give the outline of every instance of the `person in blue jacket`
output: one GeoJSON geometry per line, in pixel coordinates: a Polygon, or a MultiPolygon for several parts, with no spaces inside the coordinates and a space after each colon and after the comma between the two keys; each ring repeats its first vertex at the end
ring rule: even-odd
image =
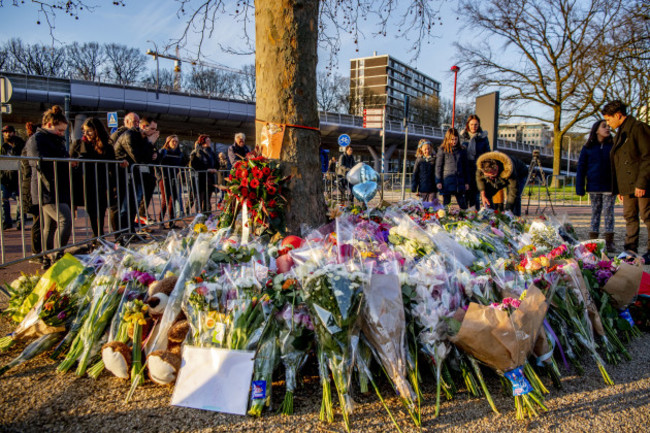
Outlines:
{"type": "Polygon", "coordinates": [[[469,179],[467,154],[466,150],[460,143],[458,131],[454,128],[449,128],[446,133],[442,144],[438,150],[436,158],[436,175],[437,187],[443,196],[443,205],[448,205],[451,200],[451,195],[455,196],[458,204],[461,209],[467,209],[467,205],[465,193],[469,188],[469,179]]]}
{"type": "Polygon", "coordinates": [[[423,202],[433,202],[437,200],[436,197],[437,192],[435,174],[436,157],[434,153],[432,144],[429,140],[423,139],[420,141],[416,155],[416,159],[412,177],[411,192],[416,193],[423,202]]]}
{"type": "Polygon", "coordinates": [[[610,154],[613,145],[613,141],[608,124],[605,120],[598,120],[593,124],[587,141],[580,152],[576,176],[576,194],[583,197],[587,191],[590,198],[592,210],[589,238],[594,239],[599,238],[600,223],[602,214],[604,218],[605,238],[608,252],[614,252],[614,207],[616,196],[612,194],[612,184],[610,154]]]}

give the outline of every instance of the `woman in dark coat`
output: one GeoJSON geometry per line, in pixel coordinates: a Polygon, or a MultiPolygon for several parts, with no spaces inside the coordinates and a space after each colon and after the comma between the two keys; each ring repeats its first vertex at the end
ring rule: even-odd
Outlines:
{"type": "MultiPolygon", "coordinates": [[[[73,187],[75,202],[75,206],[84,206],[88,214],[94,238],[104,235],[105,216],[108,206],[116,200],[114,189],[116,165],[112,163],[100,163],[82,162],[73,169],[73,179],[81,181],[75,183],[73,187]]],[[[82,129],[83,137],[74,142],[70,149],[70,157],[85,160],[98,160],[115,161],[115,152],[109,141],[109,136],[102,123],[96,117],[90,117],[83,122],[82,129]]]]}
{"type": "MultiPolygon", "coordinates": [[[[180,179],[183,177],[179,170],[169,167],[183,167],[187,165],[187,160],[180,148],[178,136],[172,134],[166,138],[165,143],[159,153],[160,164],[167,167],[162,167],[156,170],[158,181],[159,190],[162,198],[160,214],[160,222],[164,221],[168,212],[170,220],[175,219],[175,203],[177,203],[179,210],[183,209],[180,186],[180,179]]],[[[176,224],[171,220],[167,226],[172,229],[176,224]]]]}
{"type": "Polygon", "coordinates": [[[196,143],[196,147],[190,156],[190,166],[199,173],[198,177],[199,205],[202,212],[211,212],[211,196],[215,189],[216,177],[218,160],[216,155],[211,146],[211,141],[209,135],[200,135],[196,143]]]}
{"type": "MultiPolygon", "coordinates": [[[[72,219],[70,203],[69,166],[67,162],[58,162],[33,159],[30,164],[32,174],[31,183],[31,192],[33,204],[38,204],[40,199],[43,227],[42,235],[45,242],[44,249],[49,250],[62,247],[68,243],[72,228],[72,219]]],[[[37,158],[68,158],[70,154],[66,151],[64,136],[68,126],[68,121],[59,105],[55,105],[43,114],[42,125],[26,144],[26,156],[37,158]]],[[[56,260],[58,253],[43,261],[43,267],[48,269],[51,260],[56,260]]]]}
{"type": "Polygon", "coordinates": [[[423,138],[420,142],[416,155],[416,159],[412,178],[411,191],[417,194],[423,202],[432,202],[437,200],[436,197],[437,190],[435,173],[436,163],[436,159],[431,142],[423,138]]]}
{"type": "Polygon", "coordinates": [[[446,207],[451,201],[451,195],[455,196],[458,204],[461,209],[466,209],[467,205],[465,197],[465,193],[469,188],[467,155],[466,150],[460,143],[458,131],[454,128],[449,128],[446,133],[442,144],[438,150],[436,160],[436,175],[437,187],[443,196],[443,203],[446,207]]]}
{"type": "Polygon", "coordinates": [[[476,183],[477,160],[483,154],[490,151],[490,146],[487,133],[481,129],[480,122],[480,118],[474,114],[469,116],[464,130],[460,136],[461,145],[465,147],[467,151],[468,165],[468,171],[469,189],[467,192],[467,201],[468,207],[474,206],[478,210],[480,207],[480,201],[479,194],[476,183]]]}
{"type": "Polygon", "coordinates": [[[616,196],[612,195],[612,185],[610,154],[613,145],[613,141],[609,127],[605,120],[599,120],[593,124],[587,141],[580,153],[576,175],[576,194],[583,197],[588,191],[592,207],[591,223],[589,235],[590,239],[597,239],[599,235],[601,213],[604,217],[605,238],[608,252],[614,252],[614,207],[616,196]]]}

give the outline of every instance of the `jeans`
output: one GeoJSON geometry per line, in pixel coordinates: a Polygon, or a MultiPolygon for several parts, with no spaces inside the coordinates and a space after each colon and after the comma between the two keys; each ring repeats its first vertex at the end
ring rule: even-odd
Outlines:
{"type": "Polygon", "coordinates": [[[456,197],[457,202],[460,208],[464,210],[467,209],[467,204],[465,194],[464,192],[458,192],[454,193],[448,193],[442,194],[443,196],[443,205],[446,206],[450,204],[452,195],[456,197]]]}
{"type": "Polygon", "coordinates": [[[66,245],[70,237],[72,228],[72,218],[70,208],[68,204],[59,203],[58,210],[56,204],[46,204],[42,206],[43,218],[43,236],[46,242],[45,249],[48,250],[66,245]]]}
{"type": "Polygon", "coordinates": [[[2,224],[10,226],[12,225],[12,220],[10,210],[10,204],[9,200],[11,193],[6,185],[0,185],[2,196],[2,224]]]}
{"type": "Polygon", "coordinates": [[[515,216],[521,216],[522,199],[523,191],[525,187],[527,178],[522,178],[517,181],[517,192],[514,204],[513,205],[512,211],[515,216]]]}
{"type": "Polygon", "coordinates": [[[601,213],[604,215],[604,227],[606,233],[614,233],[614,206],[616,197],[610,193],[589,193],[592,211],[590,228],[591,232],[599,233],[601,213]]]}

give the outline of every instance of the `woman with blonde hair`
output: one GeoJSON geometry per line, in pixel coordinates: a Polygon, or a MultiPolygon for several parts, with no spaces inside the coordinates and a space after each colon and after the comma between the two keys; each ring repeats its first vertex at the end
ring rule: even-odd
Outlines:
{"type": "Polygon", "coordinates": [[[435,172],[436,164],[436,156],[434,152],[433,147],[430,141],[425,139],[421,139],[418,145],[412,178],[411,191],[417,194],[423,202],[433,202],[437,200],[436,197],[437,192],[435,172]]]}
{"type": "Polygon", "coordinates": [[[438,150],[436,160],[436,178],[438,191],[443,195],[443,203],[445,206],[450,203],[452,195],[456,197],[456,201],[461,209],[467,209],[465,193],[469,188],[469,179],[467,154],[466,150],[460,143],[458,131],[454,128],[449,128],[446,133],[442,144],[438,150]]]}

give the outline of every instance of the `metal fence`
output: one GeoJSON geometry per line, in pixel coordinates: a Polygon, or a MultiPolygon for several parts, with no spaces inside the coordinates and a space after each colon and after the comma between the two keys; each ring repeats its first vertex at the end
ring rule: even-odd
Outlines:
{"type": "Polygon", "coordinates": [[[1,194],[0,219],[4,222],[5,213],[9,210],[7,221],[14,218],[19,225],[19,230],[0,229],[0,268],[31,259],[48,260],[65,249],[105,239],[127,244],[134,239],[149,241],[155,237],[152,228],[156,225],[169,227],[201,212],[213,212],[220,198],[212,196],[211,192],[218,191],[217,180],[224,175],[215,172],[215,182],[189,167],[133,164],[129,166],[121,161],[0,156],[0,171],[14,175],[17,182],[12,185],[16,189],[3,187],[1,194]],[[209,205],[201,207],[200,197],[209,205]],[[37,177],[35,183],[30,180],[31,174],[37,177]],[[32,220],[31,228],[27,229],[28,220],[32,220]]]}

